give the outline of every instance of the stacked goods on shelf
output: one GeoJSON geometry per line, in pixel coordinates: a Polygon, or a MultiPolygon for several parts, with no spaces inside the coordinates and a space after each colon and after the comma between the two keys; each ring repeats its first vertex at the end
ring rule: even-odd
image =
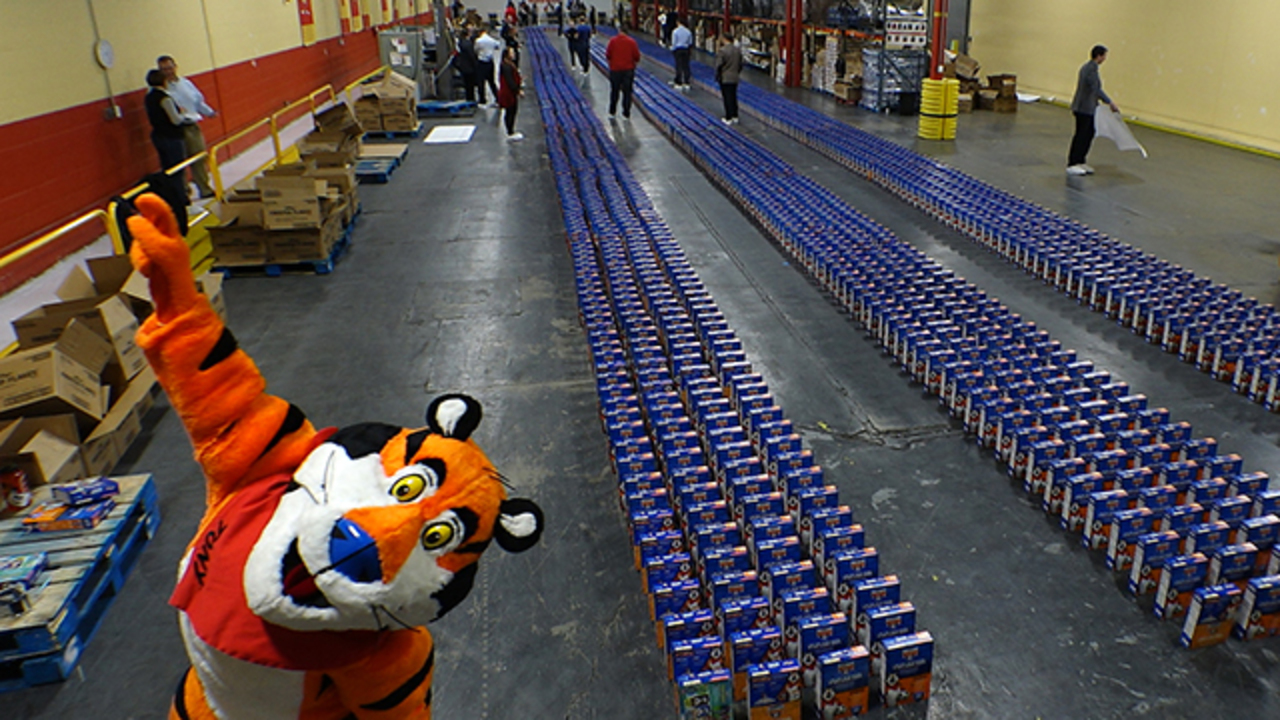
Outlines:
{"type": "Polygon", "coordinates": [[[928,53],[917,50],[896,50],[869,46],[863,48],[863,85],[861,107],[876,111],[892,110],[912,114],[917,106],[922,79],[928,76],[928,53]]]}
{"type": "Polygon", "coordinates": [[[417,115],[418,89],[412,80],[393,71],[384,74],[381,80],[362,85],[363,96],[355,102],[355,114],[365,132],[414,132],[420,127],[417,115]]]}
{"type": "Polygon", "coordinates": [[[885,47],[889,49],[920,49],[926,47],[928,39],[928,21],[925,17],[910,15],[890,15],[885,18],[885,47]]]}
{"type": "MultiPolygon", "coordinates": [[[[708,703],[732,682],[734,698],[772,716],[799,718],[803,689],[814,690],[808,701],[819,712],[849,700],[864,711],[871,696],[893,705],[928,697],[932,637],[916,631],[914,606],[902,600],[898,578],[883,573],[878,550],[866,546],[864,533],[774,399],[763,377],[753,371],[744,349],[644,193],[540,34],[531,44],[548,137],[557,139],[549,147],[574,258],[582,313],[595,361],[602,419],[619,479],[619,503],[628,518],[636,563],[648,593],[659,644],[668,655],[668,676],[679,684],[681,699],[699,691],[708,703]],[[883,652],[891,638],[911,636],[911,646],[894,657],[883,652]],[[873,666],[882,677],[873,696],[870,689],[873,666]],[[873,611],[891,605],[881,622],[873,611]]],[[[657,102],[665,102],[663,84],[642,71],[642,92],[657,102]]],[[[703,131],[725,133],[719,122],[702,112],[703,131]]]]}
{"type": "Polygon", "coordinates": [[[833,34],[828,34],[818,55],[817,61],[813,66],[812,81],[811,88],[821,92],[834,94],[837,81],[842,80],[837,71],[841,53],[841,39],[839,35],[833,34]]]}
{"type": "Polygon", "coordinates": [[[261,266],[270,263],[294,263],[325,260],[330,257],[360,207],[354,165],[359,156],[362,128],[347,105],[339,104],[317,116],[317,129],[298,142],[301,161],[272,167],[253,179],[253,189],[236,187],[224,197],[216,212],[223,224],[209,229],[218,267],[261,266]]]}
{"type": "MultiPolygon", "coordinates": [[[[156,387],[155,378],[134,340],[140,321],[152,312],[146,281],[134,272],[127,255],[88,259],[88,272],[78,266],[72,269],[57,291],[60,302],[43,305],[12,321],[18,350],[0,360],[0,374],[9,379],[0,389],[0,467],[19,470],[31,487],[109,473],[141,431],[141,420],[153,403],[156,387]]],[[[201,278],[201,290],[222,308],[221,278],[207,275],[201,278]]]]}
{"type": "MultiPolygon", "coordinates": [[[[1155,593],[1154,614],[1183,622],[1182,643],[1195,648],[1223,641],[1230,633],[1245,639],[1274,635],[1280,626],[1277,587],[1280,571],[1280,490],[1271,490],[1266,473],[1245,471],[1242,457],[1221,451],[1213,438],[1195,438],[1191,424],[1174,420],[1167,409],[1148,407],[1147,397],[1067,349],[1047,333],[793,171],[741,135],[729,132],[735,147],[709,152],[713,132],[660,123],[836,300],[918,382],[961,423],[977,444],[989,450],[1038,506],[1087,549],[1098,551],[1138,597],[1155,593]],[[816,217],[829,232],[810,232],[816,217]]],[[[963,232],[982,224],[975,214],[939,209],[960,196],[931,186],[946,168],[893,144],[845,126],[800,105],[753,88],[744,94],[744,106],[755,116],[852,167],[963,232]]],[[[1059,231],[1035,227],[1023,216],[1017,225],[1029,238],[986,224],[985,244],[1088,304],[1097,304],[1155,342],[1167,336],[1167,316],[1156,317],[1164,301],[1183,292],[1197,297],[1210,286],[1187,271],[1145,274],[1131,285],[1099,287],[1097,257],[1039,255],[1034,241],[1059,231]]],[[[1239,292],[1217,288],[1226,297],[1211,306],[1226,324],[1269,316],[1271,309],[1241,300],[1239,292]]],[[[1199,336],[1197,355],[1226,379],[1244,363],[1217,338],[1216,349],[1203,350],[1208,338],[1199,336]]]]}

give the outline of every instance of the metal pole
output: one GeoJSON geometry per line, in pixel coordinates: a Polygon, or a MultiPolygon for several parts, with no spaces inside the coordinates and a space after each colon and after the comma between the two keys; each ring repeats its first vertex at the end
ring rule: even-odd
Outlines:
{"type": "Polygon", "coordinates": [[[943,67],[945,60],[944,50],[946,37],[949,0],[933,0],[933,19],[931,31],[931,68],[930,77],[935,80],[941,79],[943,75],[943,67]]]}

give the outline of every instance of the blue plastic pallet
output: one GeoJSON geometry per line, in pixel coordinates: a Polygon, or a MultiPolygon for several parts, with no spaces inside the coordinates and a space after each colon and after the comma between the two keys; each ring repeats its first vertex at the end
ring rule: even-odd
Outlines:
{"type": "Polygon", "coordinates": [[[424,124],[419,122],[413,130],[409,131],[385,131],[387,130],[365,132],[364,137],[366,140],[373,139],[378,139],[415,138],[420,136],[423,130],[424,124]]]}
{"type": "MultiPolygon", "coordinates": [[[[0,693],[65,680],[76,665],[143,550],[157,530],[161,521],[155,482],[149,474],[115,478],[121,487],[115,510],[92,530],[30,533],[22,529],[20,516],[0,521],[0,554],[12,555],[45,552],[49,555],[48,584],[36,598],[31,610],[17,617],[0,619],[0,693]]],[[[35,503],[48,499],[48,489],[37,489],[35,503]]]]}
{"type": "Polygon", "coordinates": [[[462,101],[425,101],[417,104],[418,115],[454,117],[471,116],[477,112],[477,103],[470,101],[460,100],[462,101]]]}
{"type": "Polygon", "coordinates": [[[388,182],[391,175],[400,163],[400,159],[390,158],[368,158],[359,160],[355,168],[355,173],[359,182],[370,184],[384,184],[388,182]]]}

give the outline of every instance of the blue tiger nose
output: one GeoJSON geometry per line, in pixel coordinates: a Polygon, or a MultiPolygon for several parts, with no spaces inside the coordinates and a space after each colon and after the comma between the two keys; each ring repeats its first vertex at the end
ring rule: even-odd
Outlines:
{"type": "Polygon", "coordinates": [[[375,539],[351,519],[342,518],[332,528],[330,540],[330,549],[331,568],[355,582],[366,583],[379,582],[382,578],[382,570],[375,539]]]}

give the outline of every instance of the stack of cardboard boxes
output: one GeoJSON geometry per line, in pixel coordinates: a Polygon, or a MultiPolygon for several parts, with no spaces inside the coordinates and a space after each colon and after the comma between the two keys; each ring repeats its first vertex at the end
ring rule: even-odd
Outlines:
{"type": "Polygon", "coordinates": [[[316,117],[317,129],[298,142],[301,162],[273,167],[253,179],[253,189],[237,188],[223,198],[217,213],[223,224],[210,230],[217,265],[227,267],[327,260],[359,206],[358,186],[354,167],[359,155],[362,128],[346,104],[338,104],[316,117]]]}
{"type": "Polygon", "coordinates": [[[990,109],[999,113],[1016,113],[1018,104],[1016,87],[1017,83],[1016,75],[1008,74],[988,76],[988,90],[983,92],[989,93],[994,92],[994,96],[990,101],[990,109]]]}
{"type": "MultiPolygon", "coordinates": [[[[134,339],[141,320],[152,312],[146,281],[134,272],[126,255],[88,260],[88,273],[76,267],[58,290],[59,302],[43,305],[12,321],[19,349],[0,360],[0,467],[19,468],[34,487],[109,474],[142,430],[142,418],[152,406],[157,390],[156,379],[134,339]]],[[[199,279],[201,289],[222,313],[221,275],[206,275],[199,279]]]]}
{"type": "Polygon", "coordinates": [[[417,88],[413,81],[395,72],[387,72],[380,81],[362,86],[363,95],[355,104],[356,117],[365,132],[415,132],[419,125],[417,114],[417,88]]]}
{"type": "Polygon", "coordinates": [[[944,77],[949,78],[954,77],[959,81],[958,112],[963,113],[971,112],[975,109],[981,85],[978,74],[980,67],[978,61],[964,54],[953,54],[947,51],[947,58],[944,64],[944,77]]]}

